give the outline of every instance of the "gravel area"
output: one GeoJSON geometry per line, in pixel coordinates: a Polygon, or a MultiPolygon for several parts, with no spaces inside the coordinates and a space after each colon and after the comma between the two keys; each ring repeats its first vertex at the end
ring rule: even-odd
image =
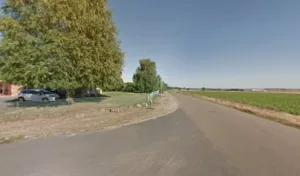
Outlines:
{"type": "Polygon", "coordinates": [[[17,118],[12,121],[0,121],[0,140],[12,138],[16,136],[26,138],[32,138],[44,136],[51,136],[63,134],[72,134],[87,131],[92,131],[119,127],[125,124],[135,123],[167,114],[177,109],[178,105],[177,101],[170,93],[165,93],[156,99],[154,104],[150,107],[137,108],[135,107],[113,107],[105,106],[94,103],[89,103],[77,104],[70,106],[53,108],[31,109],[33,108],[27,109],[28,112],[21,111],[20,114],[25,113],[29,114],[33,113],[31,118],[22,119],[22,114],[19,119],[17,118]]]}

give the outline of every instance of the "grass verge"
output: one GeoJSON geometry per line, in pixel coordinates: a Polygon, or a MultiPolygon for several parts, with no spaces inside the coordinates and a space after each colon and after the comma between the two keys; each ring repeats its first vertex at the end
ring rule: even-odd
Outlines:
{"type": "Polygon", "coordinates": [[[1,138],[0,140],[0,144],[6,144],[18,141],[24,139],[24,136],[22,135],[16,135],[18,136],[14,136],[6,138],[1,138]]]}
{"type": "Polygon", "coordinates": [[[234,102],[245,104],[257,107],[262,108],[270,109],[276,111],[285,112],[296,115],[300,115],[300,94],[281,94],[277,93],[255,92],[234,92],[226,91],[215,92],[207,91],[184,91],[185,94],[198,95],[208,97],[221,99],[229,101],[234,102]]]}
{"type": "MultiPolygon", "coordinates": [[[[98,131],[98,130],[115,128],[127,124],[135,123],[158,117],[173,111],[177,107],[177,103],[175,103],[174,98],[169,94],[167,93],[158,97],[152,106],[148,107],[144,106],[139,108],[132,106],[121,106],[118,104],[113,106],[109,104],[97,103],[80,103],[67,106],[40,108],[34,108],[20,109],[20,111],[14,114],[8,119],[4,119],[0,120],[0,139],[4,139],[2,143],[8,143],[19,138],[14,136],[25,136],[29,138],[34,138],[44,136],[54,136],[64,134],[70,134],[88,131],[98,131]],[[17,118],[13,116],[17,114],[17,118]]],[[[130,95],[125,95],[126,97],[135,95],[132,94],[130,95]]],[[[124,103],[128,102],[127,99],[124,103]]],[[[143,97],[142,95],[137,95],[143,97]]]]}

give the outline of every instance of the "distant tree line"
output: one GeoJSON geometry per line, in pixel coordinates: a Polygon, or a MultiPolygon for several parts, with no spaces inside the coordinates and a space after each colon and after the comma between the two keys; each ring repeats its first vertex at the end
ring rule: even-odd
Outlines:
{"type": "Polygon", "coordinates": [[[168,89],[177,90],[188,90],[186,91],[193,90],[200,90],[204,91],[207,89],[205,87],[199,88],[193,88],[179,87],[168,87],[168,89]]]}
{"type": "Polygon", "coordinates": [[[206,87],[198,88],[194,88],[178,87],[170,87],[167,89],[180,90],[184,90],[188,91],[192,90],[196,90],[201,91],[199,90],[206,91],[246,91],[246,89],[239,89],[235,88],[229,89],[225,89],[209,88],[204,88],[206,87]]]}

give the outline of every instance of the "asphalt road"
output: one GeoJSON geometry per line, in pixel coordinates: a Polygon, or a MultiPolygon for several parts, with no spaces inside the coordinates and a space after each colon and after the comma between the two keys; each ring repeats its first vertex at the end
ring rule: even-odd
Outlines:
{"type": "Polygon", "coordinates": [[[300,175],[300,131],[271,121],[198,99],[181,95],[175,95],[180,103],[180,108],[175,112],[167,116],[145,122],[116,129],[90,133],[79,134],[75,136],[68,136],[43,139],[0,145],[0,176],[127,176],[167,176],[171,175],[182,176],[236,176],[293,176],[300,175]]]}

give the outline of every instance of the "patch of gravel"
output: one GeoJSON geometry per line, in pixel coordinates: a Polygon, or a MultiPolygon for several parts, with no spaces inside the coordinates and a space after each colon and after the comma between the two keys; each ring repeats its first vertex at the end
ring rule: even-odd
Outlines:
{"type": "Polygon", "coordinates": [[[154,104],[148,107],[139,108],[131,107],[104,107],[100,105],[91,103],[82,104],[77,106],[76,104],[68,107],[50,108],[35,110],[35,113],[31,117],[23,119],[14,119],[14,121],[4,121],[0,122],[0,139],[16,136],[25,136],[28,138],[32,138],[44,136],[51,136],[63,134],[72,134],[87,131],[93,131],[111,128],[115,128],[127,124],[135,123],[161,116],[170,113],[177,109],[178,105],[177,101],[173,96],[168,93],[165,93],[156,99],[154,104]]]}

